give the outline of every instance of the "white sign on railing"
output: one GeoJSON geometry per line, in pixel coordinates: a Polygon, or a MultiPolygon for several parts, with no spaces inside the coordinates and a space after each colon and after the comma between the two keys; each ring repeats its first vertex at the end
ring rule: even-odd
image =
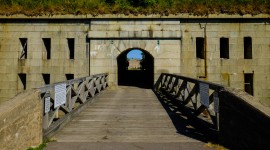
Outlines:
{"type": "Polygon", "coordinates": [[[217,114],[219,111],[219,99],[217,91],[216,93],[215,91],[213,97],[214,95],[214,110],[217,114]]]}
{"type": "Polygon", "coordinates": [[[46,97],[45,100],[44,113],[48,113],[50,110],[50,97],[46,97]]]}
{"type": "Polygon", "coordinates": [[[208,109],[209,107],[209,85],[204,83],[200,83],[199,85],[200,93],[200,100],[201,104],[207,107],[208,109]]]}
{"type": "Polygon", "coordinates": [[[54,104],[54,108],[56,108],[61,105],[66,103],[66,83],[62,83],[64,84],[59,84],[55,86],[55,97],[54,104]]]}

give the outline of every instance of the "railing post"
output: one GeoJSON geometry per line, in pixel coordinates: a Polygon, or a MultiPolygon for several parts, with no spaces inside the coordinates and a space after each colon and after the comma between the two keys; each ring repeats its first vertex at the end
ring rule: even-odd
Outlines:
{"type": "Polygon", "coordinates": [[[43,100],[43,111],[44,115],[43,120],[43,128],[46,129],[48,128],[49,112],[50,110],[50,94],[51,93],[47,92],[43,95],[42,102],[43,100]]]}
{"type": "Polygon", "coordinates": [[[45,131],[48,127],[48,121],[49,117],[48,113],[44,113],[46,114],[43,116],[43,129],[45,129],[45,131]]]}

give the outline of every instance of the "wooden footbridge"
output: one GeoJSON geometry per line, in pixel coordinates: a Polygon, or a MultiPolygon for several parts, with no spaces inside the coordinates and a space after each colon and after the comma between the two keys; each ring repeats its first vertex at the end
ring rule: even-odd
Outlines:
{"type": "Polygon", "coordinates": [[[169,115],[177,115],[175,114],[168,114],[157,98],[153,91],[150,89],[144,89],[133,87],[119,87],[116,89],[109,89],[93,100],[93,104],[89,106],[54,136],[54,138],[58,141],[54,143],[50,143],[47,149],[75,149],[79,147],[86,149],[107,149],[113,146],[113,149],[165,149],[169,148],[178,149],[206,149],[205,144],[206,139],[199,133],[195,133],[193,128],[187,122],[187,120],[183,119],[183,124],[182,131],[178,131],[169,115]]]}
{"type": "MultiPolygon", "coordinates": [[[[110,88],[104,90],[107,86],[106,79],[107,75],[100,75],[90,78],[86,78],[69,83],[65,83],[67,99],[67,103],[58,106],[54,108],[56,97],[52,98],[45,93],[52,93],[53,88],[47,87],[42,89],[44,93],[44,100],[50,98],[50,109],[45,113],[44,122],[45,136],[55,139],[57,142],[50,143],[47,149],[76,149],[80,146],[80,149],[90,149],[88,148],[97,149],[102,148],[107,149],[106,146],[116,146],[115,149],[165,149],[169,148],[178,149],[210,149],[205,146],[210,139],[201,131],[195,128],[190,122],[173,103],[166,101],[162,98],[157,96],[152,89],[145,89],[137,87],[120,86],[114,89],[110,88]],[[78,109],[80,112],[72,120],[65,118],[78,109]],[[65,126],[57,122],[64,122],[70,120],[65,126]],[[60,130],[56,131],[60,126],[60,130]],[[94,94],[100,94],[97,96],[94,94]]],[[[187,85],[180,90],[174,91],[184,94],[186,101],[192,100],[186,95],[196,95],[193,89],[197,88],[198,84],[187,84],[179,80],[179,85],[187,85]]],[[[159,81],[159,86],[165,90],[171,89],[174,83],[174,88],[176,88],[176,78],[172,81],[173,77],[168,79],[165,75],[163,81],[159,81]]]]}
{"type": "Polygon", "coordinates": [[[27,144],[34,140],[39,143],[48,139],[53,139],[45,149],[50,150],[55,150],[113,149],[121,150],[132,149],[136,150],[147,149],[156,149],[160,150],[169,149],[214,149],[206,145],[210,142],[216,142],[232,149],[269,149],[270,125],[270,109],[262,105],[253,97],[242,91],[226,87],[216,84],[200,80],[173,74],[161,74],[159,78],[151,90],[137,87],[124,86],[120,86],[116,88],[108,87],[108,74],[100,74],[87,77],[70,80],[46,86],[18,95],[12,102],[24,100],[13,108],[15,109],[10,109],[13,103],[9,103],[0,110],[0,132],[4,134],[0,139],[0,149],[20,149],[16,141],[20,141],[20,145],[27,144]],[[31,132],[33,128],[27,131],[27,127],[36,127],[35,133],[31,132]],[[19,115],[16,108],[22,108],[19,115]],[[10,113],[13,117],[6,117],[10,113]],[[32,112],[37,114],[25,113],[27,112],[32,112]],[[15,116],[14,123],[11,121],[15,116]],[[30,119],[34,121],[25,121],[30,119]]]}
{"type": "Polygon", "coordinates": [[[227,88],[217,84],[178,75],[168,74],[162,74],[155,84],[153,89],[145,89],[137,87],[120,86],[116,88],[108,88],[107,80],[108,74],[101,74],[92,76],[68,81],[40,88],[44,105],[44,115],[43,128],[44,138],[53,138],[57,142],[51,142],[46,149],[109,149],[214,149],[205,145],[209,142],[217,142],[225,145],[231,148],[259,148],[263,149],[269,147],[265,141],[270,134],[268,129],[270,122],[268,111],[262,111],[258,109],[261,106],[253,102],[253,106],[248,102],[252,97],[241,91],[227,88]],[[260,125],[259,129],[253,128],[260,125]],[[260,121],[256,120],[260,117],[260,121]],[[247,137],[247,133],[251,135],[247,137]]]}

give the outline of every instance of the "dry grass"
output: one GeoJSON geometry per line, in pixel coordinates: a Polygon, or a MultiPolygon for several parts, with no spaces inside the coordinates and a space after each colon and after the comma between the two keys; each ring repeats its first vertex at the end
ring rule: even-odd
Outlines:
{"type": "Polygon", "coordinates": [[[214,148],[216,150],[228,150],[228,149],[220,145],[211,143],[211,142],[207,143],[205,146],[210,148],[214,148]]]}
{"type": "Polygon", "coordinates": [[[28,16],[52,15],[71,14],[77,15],[82,14],[90,14],[94,15],[105,14],[131,14],[135,15],[142,14],[146,15],[150,14],[154,14],[167,15],[172,14],[187,13],[195,15],[222,14],[238,14],[242,15],[247,14],[255,15],[261,13],[270,14],[270,0],[203,0],[137,0],[143,2],[140,5],[132,3],[131,4],[132,0],[66,0],[23,0],[25,1],[17,0],[0,0],[0,15],[5,15],[24,14],[28,16]]]}

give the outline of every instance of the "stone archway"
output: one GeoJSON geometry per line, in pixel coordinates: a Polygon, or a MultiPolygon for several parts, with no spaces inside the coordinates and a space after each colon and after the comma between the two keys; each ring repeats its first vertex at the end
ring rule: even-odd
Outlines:
{"type": "Polygon", "coordinates": [[[124,51],[117,57],[118,75],[118,85],[131,86],[135,86],[143,88],[152,88],[154,83],[154,57],[148,52],[142,49],[138,48],[132,48],[124,51]],[[144,58],[140,61],[141,67],[140,69],[136,70],[129,70],[128,67],[127,54],[131,51],[136,49],[137,50],[143,51],[141,52],[144,54],[144,58]]]}

